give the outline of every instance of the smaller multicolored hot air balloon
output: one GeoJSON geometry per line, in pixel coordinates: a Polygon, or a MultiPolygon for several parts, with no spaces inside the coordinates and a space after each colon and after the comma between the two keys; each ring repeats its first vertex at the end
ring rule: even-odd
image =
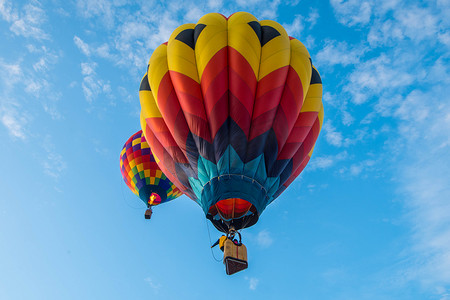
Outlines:
{"type": "Polygon", "coordinates": [[[145,215],[146,219],[150,219],[152,212],[150,207],[170,201],[182,195],[182,192],[166,177],[157,164],[157,158],[153,155],[149,146],[141,130],[129,138],[123,147],[120,156],[120,167],[123,179],[132,192],[136,194],[143,201],[147,204],[148,208],[145,215]]]}

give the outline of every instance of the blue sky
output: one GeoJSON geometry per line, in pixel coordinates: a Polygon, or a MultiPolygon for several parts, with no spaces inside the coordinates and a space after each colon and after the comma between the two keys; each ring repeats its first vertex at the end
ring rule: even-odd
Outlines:
{"type": "MultiPolygon", "coordinates": [[[[0,154],[2,158],[0,177],[0,299],[227,299],[231,296],[267,299],[450,299],[450,2],[446,0],[421,2],[392,0],[268,1],[256,0],[175,2],[118,0],[28,1],[0,0],[0,154]],[[284,25],[288,32],[306,45],[322,77],[324,92],[325,122],[310,163],[290,188],[265,210],[257,225],[242,232],[249,254],[249,269],[230,277],[225,274],[223,265],[212,258],[209,243],[220,235],[205,219],[199,206],[185,196],[156,208],[151,222],[143,219],[144,205],[122,182],[119,167],[119,153],[125,141],[139,129],[139,84],[153,49],[166,40],[178,25],[196,21],[207,12],[220,12],[226,15],[242,10],[252,13],[259,19],[273,19],[284,25]]],[[[220,257],[220,250],[214,249],[214,256],[220,257]]]]}

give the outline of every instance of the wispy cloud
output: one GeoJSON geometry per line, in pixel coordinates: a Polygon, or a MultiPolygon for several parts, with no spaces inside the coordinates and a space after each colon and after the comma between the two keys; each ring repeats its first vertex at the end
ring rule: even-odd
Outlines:
{"type": "Polygon", "coordinates": [[[218,9],[222,7],[223,5],[223,0],[208,0],[207,3],[208,3],[208,7],[211,9],[218,9]]]}
{"type": "Polygon", "coordinates": [[[27,123],[27,119],[25,116],[25,112],[21,109],[21,105],[15,100],[14,93],[14,88],[23,79],[23,71],[20,62],[14,63],[8,63],[0,59],[0,118],[1,124],[6,127],[10,135],[16,138],[24,139],[26,138],[25,127],[27,123]]]}
{"type": "Polygon", "coordinates": [[[282,24],[285,29],[290,36],[297,37],[300,35],[304,27],[303,21],[304,19],[302,15],[295,15],[294,19],[293,19],[292,23],[288,24],[282,24]]]}
{"type": "MultiPolygon", "coordinates": [[[[412,74],[409,69],[412,68],[412,65],[401,65],[399,61],[395,61],[394,57],[383,54],[378,57],[369,60],[357,65],[355,69],[350,75],[348,84],[343,89],[352,95],[351,100],[356,104],[361,104],[365,102],[375,95],[380,95],[387,91],[392,92],[395,88],[398,92],[400,88],[407,87],[414,83],[419,74],[412,74]]],[[[408,58],[409,57],[404,57],[403,62],[408,58]]]]}
{"type": "Polygon", "coordinates": [[[89,57],[94,54],[102,58],[111,59],[113,59],[112,60],[116,58],[111,52],[110,46],[108,44],[104,43],[98,46],[90,45],[77,36],[74,36],[73,40],[78,49],[86,56],[89,57]]]}
{"type": "Polygon", "coordinates": [[[77,36],[74,36],[73,40],[76,45],[81,51],[84,55],[89,56],[90,56],[91,52],[89,48],[89,45],[85,43],[82,39],[77,36]]]}
{"type": "Polygon", "coordinates": [[[372,170],[377,163],[377,161],[373,159],[367,159],[365,160],[359,161],[355,163],[352,163],[349,167],[345,166],[339,169],[339,173],[346,176],[358,176],[362,175],[363,179],[368,177],[367,173],[372,170]]]}
{"type": "Polygon", "coordinates": [[[161,284],[156,282],[150,277],[147,277],[143,280],[152,288],[153,292],[157,294],[161,288],[162,286],[161,284]]]}
{"type": "Polygon", "coordinates": [[[450,90],[446,88],[433,91],[426,95],[422,95],[421,99],[429,99],[427,105],[432,109],[425,117],[417,119],[413,114],[406,114],[403,119],[401,141],[405,146],[404,150],[405,156],[399,171],[401,178],[401,191],[405,196],[404,204],[409,211],[407,218],[411,223],[413,234],[411,238],[413,245],[408,251],[411,256],[410,264],[408,268],[409,280],[418,280],[430,288],[440,287],[444,291],[450,284],[450,205],[449,201],[450,197],[450,97],[450,90]],[[435,101],[437,96],[443,101],[435,101]],[[414,130],[405,129],[414,126],[414,130]],[[431,101],[431,94],[435,95],[431,101]]]}
{"type": "Polygon", "coordinates": [[[16,35],[39,40],[46,40],[50,39],[50,35],[43,30],[42,26],[47,20],[47,16],[45,12],[38,1],[34,1],[31,3],[25,5],[19,9],[13,6],[11,2],[4,0],[0,1],[0,14],[4,20],[10,23],[10,30],[16,35]]]}
{"type": "Polygon", "coordinates": [[[322,129],[326,139],[329,144],[338,147],[348,147],[357,143],[363,140],[368,137],[367,128],[361,127],[353,131],[351,137],[346,137],[334,126],[332,124],[331,120],[327,120],[323,125],[322,129]]]}
{"type": "Polygon", "coordinates": [[[257,243],[262,247],[266,247],[264,248],[271,246],[273,242],[273,238],[271,236],[270,232],[267,230],[263,230],[259,232],[256,238],[257,243]]]}
{"type": "Polygon", "coordinates": [[[64,172],[67,167],[67,164],[62,155],[56,152],[54,142],[53,144],[51,136],[47,134],[43,140],[42,146],[45,152],[45,156],[41,160],[42,165],[44,169],[44,173],[56,179],[60,177],[60,175],[64,172]]]}
{"type": "Polygon", "coordinates": [[[249,283],[249,289],[252,290],[256,290],[257,287],[259,283],[259,279],[252,277],[245,277],[245,278],[249,283]]]}
{"type": "Polygon", "coordinates": [[[26,138],[25,130],[24,127],[27,122],[25,117],[18,114],[17,110],[11,107],[7,107],[3,104],[0,108],[0,116],[2,124],[6,127],[11,135],[17,138],[24,139],[26,138]]]}
{"type": "Polygon", "coordinates": [[[336,131],[336,129],[331,123],[331,121],[327,121],[323,124],[323,128],[327,142],[332,145],[337,147],[341,147],[343,144],[343,137],[341,132],[336,131]]]}
{"type": "Polygon", "coordinates": [[[339,162],[347,159],[349,155],[348,155],[347,151],[344,151],[334,155],[316,156],[315,155],[308,164],[308,167],[304,170],[306,171],[310,171],[327,169],[332,167],[337,163],[339,162]]]}
{"type": "Polygon", "coordinates": [[[80,14],[87,18],[96,17],[100,18],[103,24],[109,28],[113,27],[115,23],[115,8],[122,5],[120,1],[96,0],[77,0],[77,7],[80,14]]]}
{"type": "Polygon", "coordinates": [[[93,62],[87,62],[85,63],[81,63],[81,73],[83,77],[82,88],[85,97],[88,102],[92,103],[95,98],[99,95],[103,93],[110,97],[111,97],[111,87],[108,81],[106,82],[98,77],[95,70],[97,67],[97,63],[93,62]]]}
{"type": "Polygon", "coordinates": [[[319,14],[317,9],[311,9],[306,20],[309,23],[310,27],[311,28],[315,26],[319,18],[319,14]]]}
{"type": "Polygon", "coordinates": [[[358,25],[362,25],[366,24],[370,21],[372,9],[371,1],[349,0],[331,0],[330,2],[332,6],[335,11],[338,21],[343,24],[351,26],[358,25]]]}
{"type": "Polygon", "coordinates": [[[343,65],[341,66],[353,65],[359,63],[360,59],[363,55],[368,49],[363,46],[350,46],[345,42],[330,41],[326,41],[325,44],[317,54],[315,57],[315,62],[319,66],[326,67],[336,65],[343,65]]]}

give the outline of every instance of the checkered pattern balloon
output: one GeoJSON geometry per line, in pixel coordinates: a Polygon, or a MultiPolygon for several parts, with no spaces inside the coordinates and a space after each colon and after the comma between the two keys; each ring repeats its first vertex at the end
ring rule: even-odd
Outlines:
{"type": "Polygon", "coordinates": [[[156,159],[152,153],[150,148],[141,130],[128,139],[123,148],[120,155],[120,167],[123,178],[128,187],[148,205],[152,206],[172,200],[182,195],[181,191],[166,177],[156,163],[156,159]]]}

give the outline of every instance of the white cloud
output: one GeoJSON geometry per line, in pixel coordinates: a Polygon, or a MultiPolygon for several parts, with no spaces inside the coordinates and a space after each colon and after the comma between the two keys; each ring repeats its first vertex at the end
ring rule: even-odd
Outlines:
{"type": "Polygon", "coordinates": [[[407,95],[398,108],[392,112],[399,120],[398,136],[391,136],[391,153],[401,153],[395,160],[401,162],[393,166],[397,179],[400,183],[400,191],[403,196],[403,201],[406,211],[405,218],[411,226],[411,234],[408,245],[404,249],[404,262],[398,266],[395,274],[407,282],[419,282],[423,287],[440,295],[441,299],[446,299],[450,284],[450,147],[450,89],[445,85],[429,86],[429,91],[419,90],[414,90],[407,95]]]}
{"type": "Polygon", "coordinates": [[[15,88],[23,79],[23,71],[20,63],[6,63],[0,57],[0,118],[1,124],[6,127],[10,135],[16,138],[25,139],[27,136],[25,132],[25,126],[27,122],[24,111],[18,103],[14,94],[15,88]]]}
{"type": "Polygon", "coordinates": [[[366,159],[368,160],[363,160],[356,163],[351,164],[349,167],[344,166],[343,168],[339,169],[339,173],[348,176],[348,175],[353,176],[360,176],[365,178],[368,176],[367,173],[373,170],[374,166],[378,163],[375,160],[371,159],[366,159]]]}
{"type": "Polygon", "coordinates": [[[252,290],[256,290],[257,287],[259,282],[259,279],[252,277],[245,277],[245,278],[249,283],[249,289],[252,290]]]}
{"type": "Polygon", "coordinates": [[[8,130],[11,135],[17,138],[24,139],[26,138],[24,127],[26,123],[26,119],[22,117],[19,117],[17,111],[13,109],[6,110],[5,108],[1,109],[0,110],[1,122],[8,130]]]}
{"type": "Polygon", "coordinates": [[[122,6],[122,1],[95,0],[77,0],[77,7],[80,14],[87,18],[98,17],[102,20],[103,24],[109,28],[113,28],[115,21],[115,16],[120,14],[116,14],[116,8],[122,6]]]}
{"type": "Polygon", "coordinates": [[[326,169],[334,165],[334,161],[333,157],[327,156],[324,156],[320,157],[314,157],[314,160],[310,161],[309,163],[308,170],[322,169],[326,169]]]}
{"type": "Polygon", "coordinates": [[[161,284],[160,283],[156,283],[151,277],[147,277],[143,280],[153,289],[154,293],[158,293],[161,288],[161,284]]]}
{"type": "Polygon", "coordinates": [[[20,62],[16,63],[8,63],[4,62],[0,57],[0,78],[2,79],[1,83],[3,87],[1,91],[5,91],[5,89],[9,89],[13,88],[13,86],[21,80],[23,75],[22,66],[21,68],[20,62]]]}
{"type": "Polygon", "coordinates": [[[94,62],[87,63],[81,63],[81,73],[83,76],[82,89],[85,97],[88,102],[92,103],[94,99],[103,93],[109,97],[111,97],[111,87],[109,81],[105,81],[98,78],[95,69],[97,68],[97,64],[94,62]]]}
{"type": "Polygon", "coordinates": [[[50,35],[43,30],[42,26],[47,21],[47,16],[44,10],[40,7],[40,3],[37,1],[24,5],[19,11],[12,7],[11,3],[4,0],[0,1],[0,14],[4,20],[10,23],[10,29],[14,34],[28,38],[32,38],[38,40],[46,40],[50,39],[50,35]]]}
{"type": "Polygon", "coordinates": [[[332,145],[337,147],[341,147],[343,144],[343,137],[341,132],[336,131],[336,129],[331,123],[331,121],[326,121],[323,125],[322,129],[325,133],[325,136],[328,143],[332,145]]]}
{"type": "Polygon", "coordinates": [[[192,6],[192,7],[188,9],[185,15],[184,20],[188,22],[197,23],[197,22],[205,13],[203,10],[198,7],[194,6],[192,6]]]}
{"type": "Polygon", "coordinates": [[[432,13],[429,8],[421,8],[409,6],[401,10],[396,10],[396,19],[398,20],[398,24],[402,27],[405,35],[415,41],[420,41],[426,38],[431,37],[435,37],[438,30],[438,20],[437,16],[432,13]]]}
{"type": "Polygon", "coordinates": [[[341,66],[353,65],[359,63],[360,59],[364,54],[367,50],[367,48],[360,46],[350,46],[345,42],[330,41],[326,41],[324,46],[321,49],[315,56],[315,64],[324,67],[336,65],[343,65],[341,66]]]}
{"type": "Polygon", "coordinates": [[[281,0],[273,0],[268,3],[266,1],[261,7],[265,8],[259,13],[259,15],[261,19],[260,20],[265,18],[270,19],[276,19],[278,14],[278,8],[281,3],[281,0]]]}
{"type": "Polygon", "coordinates": [[[55,151],[55,147],[51,139],[51,135],[46,135],[43,141],[42,146],[45,151],[45,157],[40,160],[44,169],[44,173],[56,179],[60,177],[60,176],[67,167],[67,164],[64,159],[60,154],[55,151]]]}
{"type": "Polygon", "coordinates": [[[222,7],[223,5],[223,0],[208,0],[207,3],[208,3],[208,7],[211,9],[218,9],[222,7]]]}
{"type": "Polygon", "coordinates": [[[74,36],[73,40],[76,45],[81,51],[84,55],[89,56],[90,56],[90,52],[89,45],[85,43],[82,39],[77,36],[74,36]]]}
{"type": "Polygon", "coordinates": [[[418,90],[415,90],[409,94],[401,103],[396,111],[395,110],[394,116],[396,116],[403,120],[414,120],[420,122],[427,118],[430,113],[430,109],[431,109],[425,100],[429,96],[418,90]]]}
{"type": "Polygon", "coordinates": [[[264,0],[236,0],[236,2],[239,6],[244,7],[249,7],[261,5],[263,4],[264,0]]]}
{"type": "Polygon", "coordinates": [[[306,20],[310,25],[310,28],[314,27],[317,22],[317,21],[319,18],[319,14],[317,9],[311,9],[306,20]]]}
{"type": "Polygon", "coordinates": [[[401,6],[396,3],[390,7],[393,13],[393,18],[387,19],[385,15],[386,11],[380,12],[369,32],[368,39],[369,43],[373,46],[380,45],[395,45],[400,41],[410,41],[417,43],[426,40],[430,43],[435,44],[437,40],[446,45],[446,32],[440,29],[445,28],[442,24],[447,17],[443,13],[435,12],[432,8],[428,7],[421,8],[413,5],[405,5],[401,6]]]}
{"type": "MultiPolygon", "coordinates": [[[[391,93],[396,89],[408,86],[412,84],[415,81],[418,74],[411,74],[407,68],[413,67],[408,64],[402,65],[399,60],[393,61],[393,57],[383,54],[378,57],[371,59],[357,65],[354,71],[349,75],[349,84],[343,88],[352,95],[351,100],[356,104],[362,104],[375,95],[381,94],[385,91],[390,91],[391,93]]],[[[404,59],[408,59],[406,56],[404,59]]]]}
{"type": "Polygon", "coordinates": [[[346,150],[335,155],[321,156],[317,157],[313,155],[313,156],[309,162],[307,168],[304,170],[307,171],[321,170],[330,168],[339,162],[348,159],[348,154],[346,150]]]}
{"type": "Polygon", "coordinates": [[[268,247],[273,244],[273,240],[269,231],[265,230],[263,230],[259,232],[256,238],[257,243],[262,247],[268,247]]]}
{"type": "Polygon", "coordinates": [[[342,24],[352,26],[360,24],[365,25],[370,21],[372,10],[372,6],[369,1],[351,0],[329,0],[332,6],[336,13],[338,21],[342,24]]]}
{"type": "Polygon", "coordinates": [[[13,22],[13,21],[18,19],[18,17],[17,12],[13,10],[10,2],[5,0],[0,0],[0,13],[3,19],[8,22],[13,22]]]}
{"type": "Polygon", "coordinates": [[[289,36],[295,37],[299,37],[301,33],[304,28],[303,21],[303,16],[299,15],[295,15],[295,17],[291,24],[284,24],[282,25],[285,29],[289,36]]]}
{"type": "Polygon", "coordinates": [[[104,43],[96,48],[94,45],[90,45],[82,40],[79,36],[74,36],[73,40],[78,49],[86,56],[88,57],[94,54],[99,56],[99,57],[108,59],[113,60],[117,59],[115,55],[111,54],[111,50],[109,45],[106,43],[104,43]]]}
{"type": "Polygon", "coordinates": [[[110,52],[110,48],[108,44],[104,43],[96,49],[96,52],[100,57],[105,58],[114,58],[114,57],[110,52]]]}

